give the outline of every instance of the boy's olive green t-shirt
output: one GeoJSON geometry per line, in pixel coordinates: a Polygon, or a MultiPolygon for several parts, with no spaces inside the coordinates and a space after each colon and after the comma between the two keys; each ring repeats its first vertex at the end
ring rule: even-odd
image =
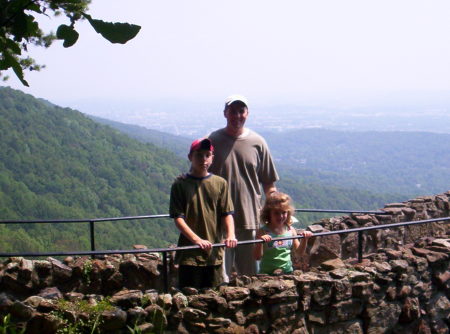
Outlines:
{"type": "MultiPolygon", "coordinates": [[[[173,184],[171,189],[170,206],[170,217],[175,218],[182,217],[190,228],[201,238],[209,241],[214,244],[222,242],[222,225],[221,220],[223,216],[233,213],[233,205],[230,196],[227,182],[221,177],[211,174],[203,178],[197,178],[188,174],[186,178],[182,179],[177,179],[173,184]]],[[[183,265],[193,265],[197,266],[216,265],[220,265],[223,261],[223,247],[214,247],[209,252],[199,249],[178,251],[176,255],[176,262],[183,265]]],[[[193,244],[181,233],[178,242],[178,246],[187,246],[193,244]]]]}

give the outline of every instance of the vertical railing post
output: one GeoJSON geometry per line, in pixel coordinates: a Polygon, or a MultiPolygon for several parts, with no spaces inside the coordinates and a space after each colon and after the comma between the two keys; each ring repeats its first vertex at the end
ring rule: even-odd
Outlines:
{"type": "MultiPolygon", "coordinates": [[[[91,251],[95,251],[95,236],[94,225],[94,221],[90,220],[92,221],[89,221],[90,231],[90,235],[91,251]]],[[[93,258],[96,256],[92,255],[92,259],[93,258]]]]}
{"type": "Polygon", "coordinates": [[[363,254],[363,233],[362,231],[358,231],[358,263],[360,263],[362,262],[363,254]]]}
{"type": "Polygon", "coordinates": [[[162,252],[163,262],[163,274],[164,292],[168,293],[168,267],[167,252],[162,252]]]}

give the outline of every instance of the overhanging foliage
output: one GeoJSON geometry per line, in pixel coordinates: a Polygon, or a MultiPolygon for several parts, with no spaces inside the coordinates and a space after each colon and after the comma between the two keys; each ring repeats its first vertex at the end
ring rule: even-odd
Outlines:
{"type": "Polygon", "coordinates": [[[36,63],[34,59],[28,56],[28,49],[30,45],[49,47],[55,39],[63,40],[63,47],[69,47],[75,44],[78,39],[79,35],[75,28],[76,21],[87,19],[96,32],[112,43],[125,43],[136,36],[141,27],[137,25],[126,23],[114,23],[92,18],[87,12],[91,0],[0,0],[0,75],[5,81],[9,78],[2,73],[7,70],[12,69],[24,86],[30,86],[24,77],[24,70],[40,70],[43,66],[36,63]],[[52,33],[46,34],[42,31],[36,19],[39,15],[53,17],[63,15],[69,20],[68,24],[62,24],[57,28],[56,35],[52,33]]]}

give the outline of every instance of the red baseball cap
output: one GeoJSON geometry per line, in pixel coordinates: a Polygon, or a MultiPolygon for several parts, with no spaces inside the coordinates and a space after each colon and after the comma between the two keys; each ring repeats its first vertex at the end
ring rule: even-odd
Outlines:
{"type": "Polygon", "coordinates": [[[214,148],[211,142],[208,138],[201,138],[193,141],[190,148],[190,153],[194,152],[192,151],[203,150],[208,150],[212,152],[214,152],[214,148]]]}

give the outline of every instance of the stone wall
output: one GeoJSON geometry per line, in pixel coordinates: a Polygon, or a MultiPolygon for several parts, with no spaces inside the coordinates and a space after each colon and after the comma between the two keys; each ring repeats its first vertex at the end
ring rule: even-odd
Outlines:
{"type": "MultiPolygon", "coordinates": [[[[311,225],[308,229],[315,233],[381,225],[388,224],[431,219],[450,216],[450,191],[440,195],[421,197],[401,203],[393,203],[380,210],[387,213],[383,215],[354,214],[349,216],[343,216],[324,219],[317,224],[311,225]]],[[[405,227],[372,230],[363,233],[363,254],[369,254],[381,248],[389,248],[394,249],[399,246],[413,243],[420,238],[426,236],[445,237],[449,228],[449,223],[436,222],[405,227]]],[[[317,266],[324,261],[334,258],[349,259],[357,259],[357,233],[351,233],[315,238],[309,242],[309,258],[306,259],[306,263],[313,267],[317,266]]]]}
{"type": "MultiPolygon", "coordinates": [[[[236,277],[227,286],[200,291],[187,287],[181,291],[173,288],[166,294],[161,292],[160,258],[157,254],[108,256],[101,259],[77,258],[34,260],[12,258],[0,264],[0,317],[10,313],[13,325],[25,327],[28,333],[54,333],[71,324],[89,323],[91,310],[102,321],[96,322],[104,333],[130,333],[129,327],[141,332],[218,333],[449,333],[450,323],[450,224],[434,223],[429,226],[422,226],[370,232],[365,237],[365,254],[363,262],[359,264],[354,260],[356,252],[355,239],[347,235],[316,238],[309,245],[311,266],[307,272],[296,270],[293,275],[274,276],[236,277]],[[94,308],[106,300],[107,308],[94,308]]],[[[418,199],[386,206],[387,216],[360,215],[327,219],[311,227],[313,231],[332,230],[387,223],[449,216],[449,193],[418,199]]]]}

